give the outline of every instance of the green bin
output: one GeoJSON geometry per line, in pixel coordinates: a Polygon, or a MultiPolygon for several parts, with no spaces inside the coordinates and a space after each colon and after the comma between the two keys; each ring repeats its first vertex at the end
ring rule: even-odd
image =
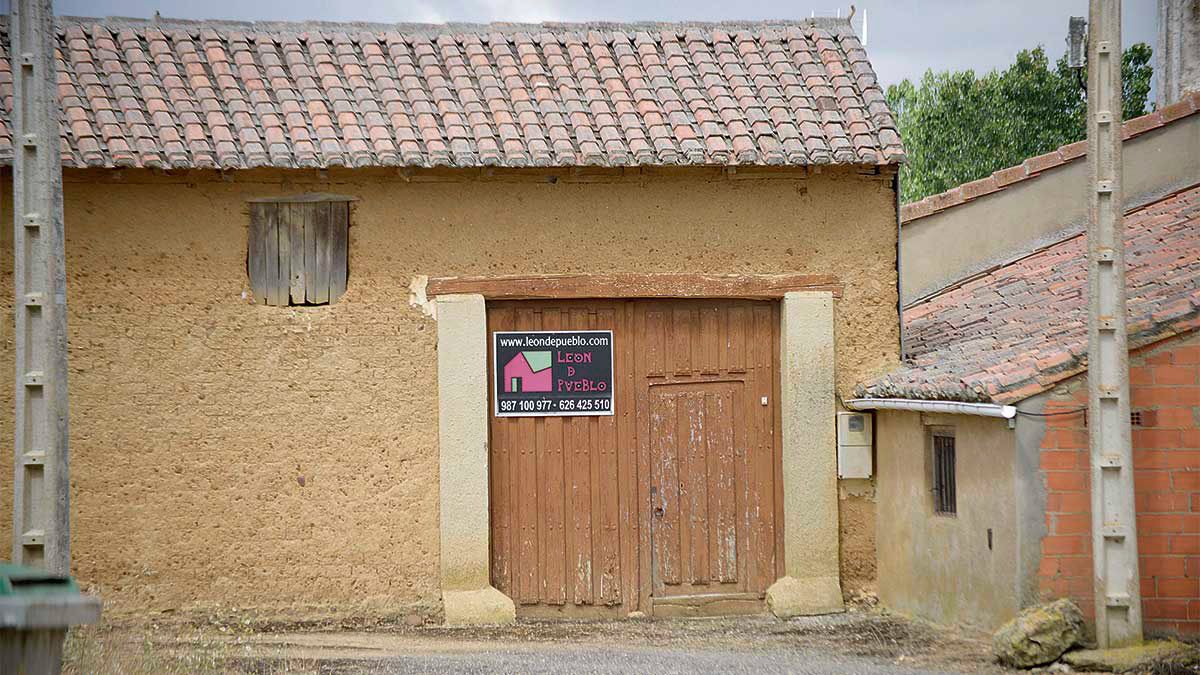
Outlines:
{"type": "Polygon", "coordinates": [[[56,674],[61,671],[63,639],[69,626],[96,622],[100,615],[100,602],[98,598],[81,594],[76,582],[70,577],[51,574],[36,568],[0,563],[0,674],[31,675],[56,674]]]}

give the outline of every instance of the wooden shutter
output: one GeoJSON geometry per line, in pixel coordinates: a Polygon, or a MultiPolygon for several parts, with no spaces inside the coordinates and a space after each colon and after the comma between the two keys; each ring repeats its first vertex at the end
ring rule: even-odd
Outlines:
{"type": "Polygon", "coordinates": [[[251,225],[248,240],[248,266],[252,289],[258,303],[278,306],[312,304],[327,304],[336,300],[345,292],[347,281],[348,201],[292,201],[288,202],[255,202],[251,204],[251,225]]]}

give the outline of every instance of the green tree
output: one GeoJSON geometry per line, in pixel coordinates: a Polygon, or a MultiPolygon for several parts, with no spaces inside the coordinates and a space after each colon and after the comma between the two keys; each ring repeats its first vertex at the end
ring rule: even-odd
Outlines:
{"type": "MultiPolygon", "coordinates": [[[[908,157],[901,174],[902,200],[908,203],[982,177],[1086,136],[1085,73],[1078,75],[1066,65],[1065,56],[1052,66],[1042,47],[1020,52],[1012,66],[977,77],[973,71],[927,71],[917,86],[907,79],[887,89],[887,98],[895,114],[908,157]]],[[[1124,120],[1145,114],[1152,70],[1150,63],[1151,47],[1141,42],[1124,51],[1122,63],[1124,120]]]]}

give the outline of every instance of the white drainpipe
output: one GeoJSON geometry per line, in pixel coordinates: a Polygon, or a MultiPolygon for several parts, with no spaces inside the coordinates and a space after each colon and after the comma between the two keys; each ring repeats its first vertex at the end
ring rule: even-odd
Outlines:
{"type": "Polygon", "coordinates": [[[843,401],[844,405],[851,410],[863,410],[886,409],[973,415],[1011,419],[1015,418],[1017,411],[1016,406],[984,403],[971,403],[935,400],[922,400],[891,398],[857,398],[843,401]]]}

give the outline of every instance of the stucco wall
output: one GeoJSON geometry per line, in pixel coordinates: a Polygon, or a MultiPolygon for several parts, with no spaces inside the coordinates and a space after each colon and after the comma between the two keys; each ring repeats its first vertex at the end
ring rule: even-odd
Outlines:
{"type": "MultiPolygon", "coordinates": [[[[1087,218],[1088,200],[1086,158],[1079,158],[997,192],[904,224],[902,231],[902,291],[905,304],[946,286],[962,278],[1030,252],[1057,239],[1062,229],[1081,226],[1087,218]]],[[[1123,152],[1125,197],[1128,208],[1137,207],[1200,181],[1200,115],[1192,115],[1126,141],[1123,152]]]]}
{"type": "Polygon", "coordinates": [[[881,602],[888,607],[940,623],[994,629],[1018,611],[1018,510],[1013,497],[1016,471],[1015,434],[1002,419],[962,415],[931,415],[902,411],[877,411],[875,415],[877,447],[877,533],[879,592],[881,602]],[[952,426],[956,436],[957,516],[934,515],[931,483],[927,472],[927,425],[952,426]],[[987,530],[992,529],[992,550],[988,549],[987,530]]]}
{"type": "MultiPolygon", "coordinates": [[[[217,603],[275,609],[329,606],[362,613],[438,611],[437,395],[434,321],[408,302],[410,276],[585,272],[834,273],[845,283],[845,295],[835,303],[839,393],[848,396],[854,383],[897,363],[894,195],[889,178],[828,169],[819,174],[717,171],[452,174],[366,170],[161,174],[145,171],[67,172],[65,180],[70,317],[74,572],[103,593],[111,610],[187,608],[217,603]],[[277,308],[252,304],[246,276],[246,199],[309,191],[354,195],[347,293],[333,306],[277,308]]],[[[843,538],[844,568],[856,572],[873,533],[857,526],[843,538]]],[[[11,317],[11,228],[4,227],[0,300],[11,317]]],[[[10,546],[10,492],[0,497],[0,546],[10,546]]],[[[4,322],[0,370],[12,371],[12,320],[4,322]]],[[[12,413],[0,414],[0,437],[12,437],[12,413]]],[[[11,410],[11,386],[2,386],[0,408],[11,410]]],[[[11,456],[0,452],[0,475],[11,475],[11,456]]],[[[2,222],[13,222],[7,199],[2,222]]],[[[848,578],[848,588],[871,580],[848,578]]]]}

